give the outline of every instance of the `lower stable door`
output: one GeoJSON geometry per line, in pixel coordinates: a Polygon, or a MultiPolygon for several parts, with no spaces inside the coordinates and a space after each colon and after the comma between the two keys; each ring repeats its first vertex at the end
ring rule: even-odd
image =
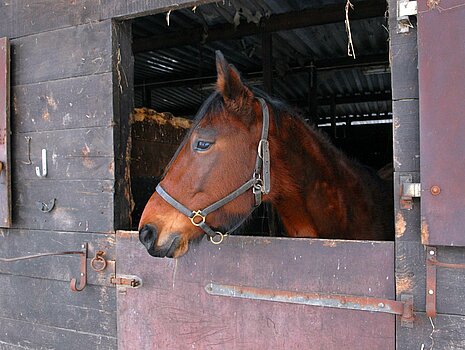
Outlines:
{"type": "Polygon", "coordinates": [[[119,279],[118,294],[118,340],[120,349],[355,349],[395,349],[395,319],[389,300],[394,299],[394,242],[353,241],[229,236],[220,244],[216,246],[204,239],[197,244],[192,244],[187,254],[179,259],[157,258],[151,257],[139,241],[137,232],[119,231],[117,237],[117,275],[119,279]]]}

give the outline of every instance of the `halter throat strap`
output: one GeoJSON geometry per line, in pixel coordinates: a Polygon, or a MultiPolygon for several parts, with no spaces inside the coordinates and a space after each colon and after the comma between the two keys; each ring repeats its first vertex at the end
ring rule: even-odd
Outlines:
{"type": "Polygon", "coordinates": [[[191,220],[192,225],[200,227],[209,237],[211,241],[214,242],[213,238],[218,235],[221,235],[221,241],[223,236],[232,232],[240,226],[246,218],[240,222],[231,229],[224,233],[215,231],[205,222],[207,215],[225,205],[249,190],[251,187],[255,198],[255,204],[247,217],[251,214],[253,210],[261,204],[262,200],[262,194],[268,194],[270,190],[270,157],[268,137],[269,129],[269,110],[264,98],[256,97],[261,105],[262,114],[263,116],[261,137],[258,145],[257,156],[254,171],[252,178],[234,191],[205,208],[200,210],[191,210],[175,199],[164,190],[160,184],[157,185],[156,192],[168,203],[191,220]]]}

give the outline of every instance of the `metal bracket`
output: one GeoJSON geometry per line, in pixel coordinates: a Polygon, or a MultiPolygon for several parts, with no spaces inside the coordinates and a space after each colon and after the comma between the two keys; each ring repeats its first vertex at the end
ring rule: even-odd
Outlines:
{"type": "Polygon", "coordinates": [[[401,295],[401,301],[362,296],[321,293],[311,293],[263,289],[251,287],[228,285],[210,283],[205,286],[205,291],[210,295],[231,297],[289,303],[325,307],[365,311],[387,313],[401,316],[401,325],[407,327],[412,327],[414,318],[413,307],[413,295],[401,295]]]}
{"type": "Polygon", "coordinates": [[[437,313],[436,309],[437,289],[436,276],[437,278],[437,267],[451,268],[460,269],[465,269],[465,264],[444,263],[437,260],[437,248],[432,246],[426,246],[427,253],[426,262],[426,312],[427,316],[432,318],[436,317],[437,313]]]}
{"type": "Polygon", "coordinates": [[[81,255],[80,268],[80,279],[79,288],[77,285],[77,281],[74,277],[70,282],[70,287],[72,291],[82,291],[85,287],[87,283],[87,264],[88,246],[88,242],[81,244],[82,251],[68,251],[48,253],[42,253],[31,255],[12,258],[0,258],[0,262],[6,262],[4,263],[14,262],[33,259],[50,256],[73,255],[81,255]]]}
{"type": "Polygon", "coordinates": [[[88,247],[88,243],[84,243],[81,247],[82,249],[80,263],[80,279],[79,288],[77,285],[77,281],[75,278],[71,279],[70,284],[70,289],[75,292],[77,292],[81,291],[86,287],[87,281],[87,265],[88,247]]]}
{"type": "Polygon", "coordinates": [[[413,198],[419,198],[421,195],[421,183],[413,183],[413,176],[410,174],[406,175],[400,175],[399,180],[400,178],[400,185],[401,190],[400,205],[401,209],[411,210],[413,207],[413,198]]]}
{"type": "Polygon", "coordinates": [[[409,18],[411,16],[417,15],[417,1],[401,0],[397,0],[397,20],[398,24],[397,29],[397,33],[408,33],[413,26],[409,18]]]}
{"type": "Polygon", "coordinates": [[[42,202],[36,202],[36,205],[39,210],[44,213],[47,213],[52,211],[55,206],[56,198],[52,198],[48,203],[42,202]]]}

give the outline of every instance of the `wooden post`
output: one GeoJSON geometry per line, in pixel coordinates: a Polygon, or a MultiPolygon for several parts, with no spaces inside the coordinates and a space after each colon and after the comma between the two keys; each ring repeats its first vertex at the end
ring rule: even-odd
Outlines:
{"type": "Polygon", "coordinates": [[[151,98],[151,94],[152,90],[150,86],[145,86],[144,84],[143,89],[143,107],[150,108],[151,108],[152,99],[151,98]]]}
{"type": "Polygon", "coordinates": [[[333,94],[330,99],[330,107],[331,125],[332,133],[334,138],[337,138],[337,133],[336,114],[336,104],[335,95],[333,94]]]}
{"type": "Polygon", "coordinates": [[[317,71],[313,61],[308,71],[308,107],[309,117],[316,126],[318,122],[318,112],[317,89],[317,71]]]}

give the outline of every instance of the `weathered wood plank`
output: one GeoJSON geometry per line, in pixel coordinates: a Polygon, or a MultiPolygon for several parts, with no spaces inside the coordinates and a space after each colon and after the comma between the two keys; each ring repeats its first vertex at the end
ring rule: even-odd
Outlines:
{"type": "Polygon", "coordinates": [[[428,318],[424,313],[417,313],[413,328],[405,328],[397,324],[397,335],[396,350],[429,349],[458,350],[465,350],[465,339],[463,335],[465,334],[465,317],[453,315],[439,315],[433,319],[428,318]]]}
{"type": "Polygon", "coordinates": [[[13,22],[12,37],[18,37],[76,25],[97,21],[99,17],[99,2],[92,0],[57,1],[43,0],[16,0],[12,2],[12,11],[15,16],[15,21],[13,22]]]}
{"type": "Polygon", "coordinates": [[[112,110],[113,93],[111,72],[93,75],[63,79],[48,82],[17,86],[13,87],[12,125],[15,133],[50,130],[104,126],[111,126],[113,117],[112,110]]]}
{"type": "MultiPolygon", "coordinates": [[[[84,349],[107,350],[115,350],[117,347],[116,342],[116,337],[83,332],[79,332],[69,329],[65,329],[58,327],[53,327],[12,319],[0,317],[0,333],[1,339],[5,339],[5,343],[24,349],[66,349],[73,350],[84,349]]],[[[4,349],[2,344],[2,350],[4,349]]]]}
{"type": "Polygon", "coordinates": [[[413,46],[409,43],[396,45],[391,45],[390,51],[391,73],[391,80],[393,81],[392,92],[392,97],[393,101],[405,99],[418,99],[419,94],[418,85],[418,64],[417,47],[413,46]]]}
{"type": "MultiPolygon", "coordinates": [[[[0,258],[11,258],[40,253],[71,251],[80,251],[82,243],[88,243],[88,284],[110,286],[110,276],[115,273],[115,234],[72,233],[67,232],[24,230],[10,229],[12,230],[0,230],[0,258]],[[97,250],[105,251],[104,256],[108,264],[106,269],[99,273],[91,269],[90,262],[97,250]]],[[[56,280],[69,282],[73,278],[79,278],[80,256],[57,256],[55,257],[43,257],[36,259],[13,262],[0,262],[0,273],[56,280]]]]}
{"type": "Polygon", "coordinates": [[[12,36],[12,24],[13,20],[12,11],[12,3],[9,1],[4,1],[0,2],[0,19],[1,17],[0,26],[0,37],[7,37],[11,38],[12,36]]]}
{"type": "Polygon", "coordinates": [[[393,149],[394,155],[393,159],[395,170],[399,172],[402,171],[406,172],[411,171],[419,171],[420,161],[419,130],[419,108],[417,99],[408,100],[393,101],[393,149]]]}
{"type": "Polygon", "coordinates": [[[87,179],[91,180],[100,179],[113,179],[114,175],[113,149],[112,145],[113,131],[111,127],[98,127],[87,129],[75,129],[41,132],[13,134],[13,156],[16,161],[13,173],[13,178],[24,180],[38,180],[35,170],[36,165],[41,167],[41,149],[47,149],[48,180],[55,179],[87,179]],[[27,164],[30,158],[32,164],[27,164]]]}
{"type": "Polygon", "coordinates": [[[72,292],[68,287],[66,282],[7,275],[0,274],[0,283],[2,287],[0,291],[0,318],[15,320],[68,330],[89,333],[95,336],[100,335],[111,337],[116,336],[116,296],[115,289],[101,286],[87,286],[83,292],[72,292]]]}
{"type": "Polygon", "coordinates": [[[170,9],[180,9],[184,7],[193,7],[200,4],[204,4],[214,2],[214,0],[201,0],[197,1],[189,0],[154,0],[138,1],[130,0],[132,1],[116,0],[118,1],[110,0],[101,0],[101,13],[102,19],[115,17],[128,16],[132,17],[136,15],[150,14],[167,11],[170,9]]]}
{"type": "Polygon", "coordinates": [[[87,181],[83,180],[73,181],[39,179],[34,181],[13,181],[14,204],[13,211],[13,227],[18,228],[87,232],[104,232],[108,233],[113,231],[113,181],[109,180],[93,181],[87,181]],[[40,211],[38,205],[42,202],[49,203],[56,198],[54,210],[46,213],[40,211]]]}
{"type": "Polygon", "coordinates": [[[0,227],[11,227],[11,205],[11,167],[10,136],[11,132],[10,125],[10,46],[8,38],[0,38],[0,227]]]}
{"type": "Polygon", "coordinates": [[[115,164],[115,177],[114,226],[119,229],[131,227],[131,211],[132,203],[130,183],[130,154],[131,150],[130,123],[130,116],[134,108],[133,94],[134,88],[134,78],[133,73],[134,59],[132,53],[132,28],[130,22],[113,22],[112,36],[113,52],[115,52],[112,63],[113,81],[113,94],[114,98],[113,107],[115,124],[113,137],[115,164]]]}
{"type": "Polygon", "coordinates": [[[12,70],[13,85],[19,85],[93,74],[97,74],[111,71],[111,57],[112,53],[111,40],[111,20],[102,22],[83,25],[33,35],[12,40],[12,61],[15,63],[12,70]]]}

